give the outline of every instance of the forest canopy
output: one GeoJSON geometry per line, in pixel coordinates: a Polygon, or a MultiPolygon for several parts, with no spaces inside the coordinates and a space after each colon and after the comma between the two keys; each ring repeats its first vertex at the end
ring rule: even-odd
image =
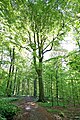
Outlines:
{"type": "MultiPolygon", "coordinates": [[[[63,98],[63,101],[72,100],[75,106],[76,103],[80,103],[80,33],[80,4],[79,0],[24,0],[1,0],[0,3],[0,95],[3,96],[14,96],[14,95],[18,96],[25,95],[38,96],[40,102],[41,101],[45,101],[45,97],[54,97],[58,103],[59,98],[63,98]],[[65,37],[70,33],[74,36],[71,41],[75,41],[76,47],[78,49],[72,50],[74,51],[69,52],[61,47],[61,41],[65,41],[65,37]],[[44,60],[45,56],[50,53],[51,50],[51,56],[48,60],[44,60]]],[[[70,38],[69,41],[71,40],[70,38]]]]}

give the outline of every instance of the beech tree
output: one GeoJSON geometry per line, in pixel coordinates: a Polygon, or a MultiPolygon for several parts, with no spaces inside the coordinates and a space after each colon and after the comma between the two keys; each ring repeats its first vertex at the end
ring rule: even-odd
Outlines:
{"type": "MultiPolygon", "coordinates": [[[[10,35],[8,35],[9,41],[10,42],[21,48],[25,48],[26,50],[30,51],[33,57],[33,60],[36,72],[38,77],[39,85],[39,101],[44,101],[44,88],[42,76],[43,68],[43,60],[44,56],[47,52],[51,51],[54,45],[58,45],[60,40],[61,40],[63,35],[68,31],[70,30],[70,21],[73,20],[73,19],[75,15],[76,14],[75,9],[78,3],[78,1],[76,0],[75,2],[70,0],[69,1],[65,0],[66,1],[59,0],[61,1],[49,0],[50,1],[34,0],[36,1],[31,0],[25,1],[27,0],[21,1],[23,0],[10,0],[12,1],[6,0],[8,1],[3,1],[0,3],[3,10],[1,13],[2,17],[2,18],[7,20],[10,33],[10,35]],[[75,5],[72,9],[72,7],[75,3],[75,5]]],[[[78,9],[77,12],[79,12],[78,9]]]]}
{"type": "Polygon", "coordinates": [[[57,40],[58,42],[58,38],[62,35],[64,34],[62,30],[63,30],[64,26],[64,23],[62,18],[61,20],[62,14],[58,9],[55,3],[53,5],[50,1],[48,4],[43,1],[39,1],[35,2],[30,2],[26,3],[29,5],[27,5],[28,9],[27,13],[28,15],[28,21],[31,21],[27,23],[30,25],[30,26],[28,30],[28,42],[30,47],[32,51],[33,58],[35,69],[37,73],[39,82],[39,101],[44,101],[44,90],[42,76],[42,67],[44,55],[45,54],[51,50],[52,50],[53,44],[53,42],[57,40]],[[54,11],[50,8],[54,7],[54,11]],[[58,24],[58,26],[56,29],[56,24],[58,24]],[[59,20],[57,20],[57,17],[59,17],[59,20]],[[57,11],[57,15],[56,13],[57,11]],[[50,36],[47,36],[48,35],[50,36]]]}

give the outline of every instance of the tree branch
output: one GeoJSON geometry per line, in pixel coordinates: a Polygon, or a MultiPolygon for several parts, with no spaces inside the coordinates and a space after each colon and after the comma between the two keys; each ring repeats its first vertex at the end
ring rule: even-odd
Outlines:
{"type": "Polygon", "coordinates": [[[60,29],[59,29],[57,34],[55,38],[53,36],[53,40],[44,48],[43,53],[43,54],[47,52],[52,50],[53,44],[53,43],[57,38],[58,40],[58,37],[63,35],[65,32],[60,33],[60,32],[64,27],[64,19],[62,22],[62,25],[60,29]],[[47,50],[46,49],[51,45],[51,48],[47,50]]]}
{"type": "Polygon", "coordinates": [[[27,47],[25,47],[19,44],[12,41],[9,41],[14,44],[16,44],[14,45],[21,47],[19,48],[23,48],[29,51],[30,52],[32,51],[27,47]]]}
{"type": "Polygon", "coordinates": [[[53,44],[53,42],[57,39],[59,39],[57,38],[65,33],[58,33],[56,37],[54,38],[53,39],[44,49],[43,52],[43,54],[47,52],[52,50],[53,44]],[[47,50],[46,49],[51,45],[51,48],[47,50]]]}

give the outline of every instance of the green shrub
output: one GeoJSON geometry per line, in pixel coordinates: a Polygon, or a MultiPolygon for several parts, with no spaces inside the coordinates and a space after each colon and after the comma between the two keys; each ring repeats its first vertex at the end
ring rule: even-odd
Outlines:
{"type": "Polygon", "coordinates": [[[5,98],[1,98],[0,101],[1,102],[2,101],[6,102],[10,102],[18,100],[18,98],[14,97],[3,97],[5,98]]]}
{"type": "MultiPolygon", "coordinates": [[[[9,119],[12,120],[13,116],[16,115],[16,114],[19,110],[19,108],[13,104],[10,103],[3,100],[4,101],[0,101],[0,114],[2,115],[1,118],[2,116],[8,119],[9,120],[9,119]]],[[[4,120],[3,118],[2,120],[4,120]]],[[[0,118],[0,120],[1,120],[1,119],[0,118]]]]}
{"type": "Polygon", "coordinates": [[[52,105],[52,103],[50,102],[43,102],[45,103],[40,102],[39,105],[43,107],[51,107],[52,105]]]}
{"type": "Polygon", "coordinates": [[[1,116],[3,115],[0,115],[0,120],[8,120],[5,118],[1,116]]]}
{"type": "Polygon", "coordinates": [[[60,113],[61,111],[60,110],[48,108],[47,111],[51,113],[60,113]]]}

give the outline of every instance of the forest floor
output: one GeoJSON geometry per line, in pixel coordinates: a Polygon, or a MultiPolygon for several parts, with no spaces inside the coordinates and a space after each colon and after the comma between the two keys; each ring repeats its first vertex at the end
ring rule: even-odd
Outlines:
{"type": "Polygon", "coordinates": [[[43,107],[38,104],[40,103],[35,102],[34,98],[32,97],[24,97],[23,99],[15,102],[15,104],[19,106],[21,109],[21,110],[14,118],[14,120],[80,120],[80,106],[74,107],[70,106],[70,105],[67,107],[54,106],[52,107],[43,107]]]}

